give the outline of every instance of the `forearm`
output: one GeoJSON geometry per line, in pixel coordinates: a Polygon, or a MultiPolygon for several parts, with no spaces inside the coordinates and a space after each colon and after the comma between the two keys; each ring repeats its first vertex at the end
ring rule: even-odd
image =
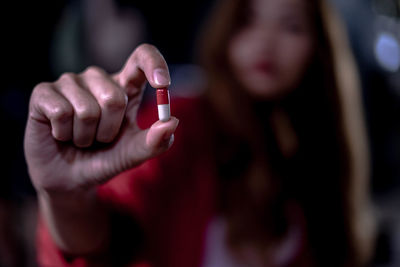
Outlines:
{"type": "Polygon", "coordinates": [[[100,252],[106,248],[109,240],[109,216],[106,209],[98,200],[94,189],[87,191],[77,192],[65,194],[59,194],[43,192],[39,192],[38,196],[41,214],[46,223],[52,237],[57,246],[63,251],[69,254],[78,255],[85,255],[100,252]]]}

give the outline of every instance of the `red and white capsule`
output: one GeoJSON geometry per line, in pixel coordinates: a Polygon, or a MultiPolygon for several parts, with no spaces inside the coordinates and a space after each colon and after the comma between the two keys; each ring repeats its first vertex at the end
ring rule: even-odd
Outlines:
{"type": "Polygon", "coordinates": [[[169,90],[166,88],[161,88],[156,90],[157,100],[158,112],[159,120],[165,122],[169,120],[171,116],[170,111],[170,99],[169,90]]]}

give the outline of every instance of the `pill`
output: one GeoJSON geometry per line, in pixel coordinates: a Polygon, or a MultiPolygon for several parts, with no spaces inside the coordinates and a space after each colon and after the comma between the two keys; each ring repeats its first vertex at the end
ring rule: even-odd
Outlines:
{"type": "Polygon", "coordinates": [[[158,112],[159,120],[164,122],[169,120],[170,118],[170,99],[169,90],[166,88],[156,89],[157,100],[158,112]]]}

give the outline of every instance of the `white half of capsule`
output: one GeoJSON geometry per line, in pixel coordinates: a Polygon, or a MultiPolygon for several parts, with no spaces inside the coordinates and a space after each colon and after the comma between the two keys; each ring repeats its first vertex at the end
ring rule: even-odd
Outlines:
{"type": "Polygon", "coordinates": [[[165,122],[169,120],[171,115],[170,112],[170,104],[160,104],[162,105],[157,105],[158,107],[158,114],[159,120],[165,122]]]}

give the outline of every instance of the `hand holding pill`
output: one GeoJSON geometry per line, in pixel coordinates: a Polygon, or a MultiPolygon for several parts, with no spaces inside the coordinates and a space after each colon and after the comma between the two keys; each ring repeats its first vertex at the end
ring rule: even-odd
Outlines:
{"type": "Polygon", "coordinates": [[[170,83],[170,79],[167,64],[159,51],[152,45],[145,44],[136,48],[120,72],[111,76],[101,69],[96,67],[90,67],[80,74],[65,73],[55,83],[42,83],[36,86],[32,94],[30,102],[30,109],[25,137],[25,152],[30,174],[34,185],[38,189],[54,190],[70,190],[74,188],[91,186],[103,182],[117,174],[167,150],[172,143],[172,136],[178,124],[178,120],[170,115],[168,87],[170,83]],[[156,122],[149,129],[143,130],[139,128],[136,122],[136,117],[146,81],[157,90],[158,108],[161,120],[156,122]]]}

